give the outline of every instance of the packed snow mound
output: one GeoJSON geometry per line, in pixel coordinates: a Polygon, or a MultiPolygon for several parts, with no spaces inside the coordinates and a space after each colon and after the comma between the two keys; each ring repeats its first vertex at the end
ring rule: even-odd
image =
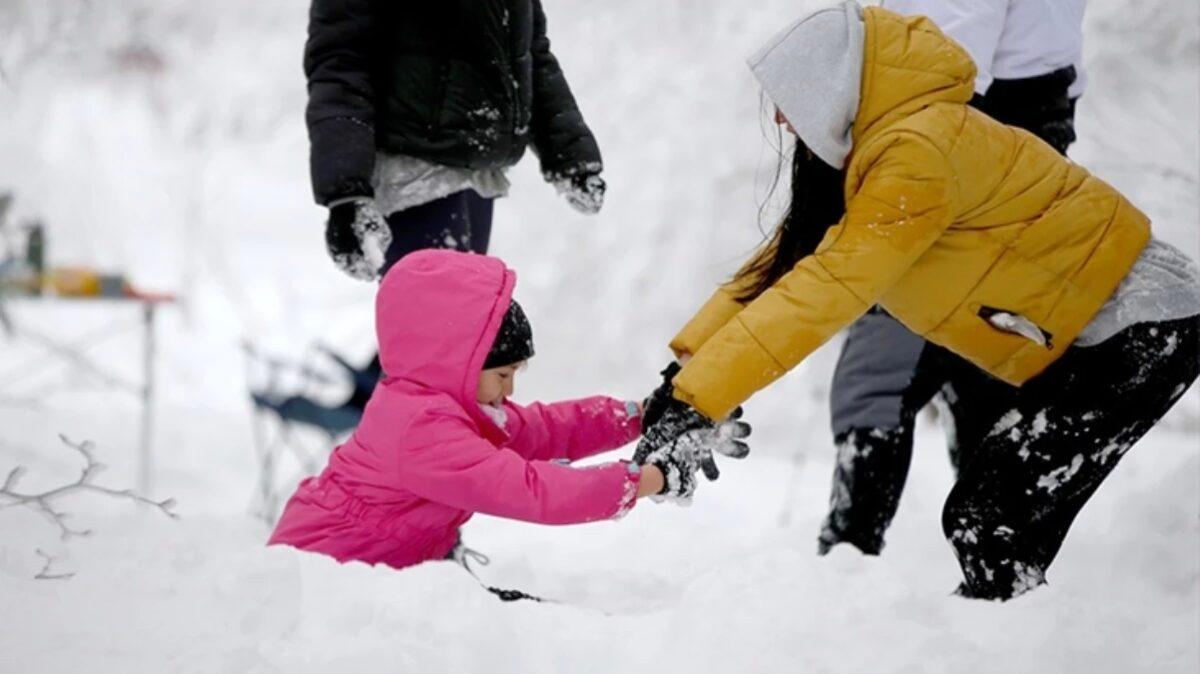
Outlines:
{"type": "MultiPolygon", "coordinates": [[[[355,671],[553,673],[567,671],[656,671],[667,656],[678,671],[951,672],[1195,672],[1197,549],[1198,526],[1194,514],[1200,506],[1195,480],[1200,460],[1173,449],[1171,437],[1155,436],[1141,450],[1165,457],[1148,470],[1141,466],[1084,513],[1048,585],[1007,606],[951,597],[957,570],[930,514],[898,523],[885,557],[869,559],[842,545],[822,559],[813,554],[816,518],[804,516],[795,527],[779,527],[773,516],[788,469],[774,460],[729,469],[718,485],[704,485],[694,508],[666,510],[643,504],[621,522],[570,528],[540,528],[488,519],[468,529],[468,543],[492,556],[493,564],[474,568],[487,583],[556,599],[557,603],[501,603],[453,562],[428,563],[402,572],[262,545],[266,530],[255,522],[186,514],[178,523],[149,512],[106,516],[96,537],[72,545],[69,557],[55,561],[56,570],[77,572],[70,581],[31,581],[37,569],[9,542],[0,561],[0,587],[7,605],[0,631],[6,671],[75,672],[83,664],[98,672],[323,672],[334,666],[355,671]]],[[[911,488],[915,507],[933,506],[931,471],[922,471],[911,488]]],[[[41,521],[9,516],[4,530],[33,541],[41,521]]],[[[823,479],[804,479],[805,489],[817,490],[823,479]]]]}

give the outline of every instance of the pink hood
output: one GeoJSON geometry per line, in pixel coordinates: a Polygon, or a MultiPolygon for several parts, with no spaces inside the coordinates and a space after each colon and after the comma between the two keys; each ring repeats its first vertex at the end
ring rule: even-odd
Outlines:
{"type": "Polygon", "coordinates": [[[382,367],[388,379],[403,380],[424,388],[449,394],[484,428],[495,426],[476,404],[476,391],[482,367],[511,301],[517,275],[498,258],[440,250],[427,250],[409,254],[385,276],[376,298],[376,331],[382,367]]]}
{"type": "Polygon", "coordinates": [[[623,402],[606,397],[524,406],[506,401],[503,428],[485,414],[475,400],[479,374],[512,296],[516,275],[496,258],[446,251],[422,251],[405,256],[386,276],[376,297],[376,329],[385,377],[377,387],[352,438],[334,450],[322,475],[304,480],[289,501],[269,542],[285,544],[335,557],[401,567],[445,556],[457,541],[459,527],[475,512],[548,524],[582,523],[620,516],[633,505],[638,473],[622,461],[580,469],[561,464],[622,446],[640,434],[640,419],[631,416],[623,402]]]}

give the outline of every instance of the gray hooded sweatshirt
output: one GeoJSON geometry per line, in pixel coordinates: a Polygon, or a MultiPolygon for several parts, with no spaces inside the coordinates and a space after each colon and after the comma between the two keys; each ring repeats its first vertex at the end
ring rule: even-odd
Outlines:
{"type": "Polygon", "coordinates": [[[858,109],[863,66],[865,31],[861,7],[852,0],[848,0],[836,6],[816,12],[798,20],[779,33],[747,61],[766,94],[783,113],[806,146],[824,162],[841,169],[851,149],[851,129],[858,109]]]}

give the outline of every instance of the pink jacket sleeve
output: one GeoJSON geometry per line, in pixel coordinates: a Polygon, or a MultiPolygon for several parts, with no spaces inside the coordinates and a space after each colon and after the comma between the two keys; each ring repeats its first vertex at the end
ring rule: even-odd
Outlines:
{"type": "Polygon", "coordinates": [[[529,461],[509,449],[496,447],[476,434],[464,418],[440,417],[434,424],[436,429],[425,428],[431,440],[415,448],[405,449],[397,465],[401,486],[425,499],[463,510],[543,524],[574,524],[614,518],[624,515],[635,504],[639,473],[630,470],[628,462],[615,462],[584,468],[578,468],[542,461],[529,461]]]}
{"type": "Polygon", "coordinates": [[[547,404],[535,403],[525,407],[510,402],[505,404],[509,420],[506,429],[512,436],[506,446],[528,459],[547,461],[561,459],[575,461],[603,452],[618,448],[637,438],[641,432],[640,416],[630,415],[625,402],[601,395],[584,399],[547,404]]]}

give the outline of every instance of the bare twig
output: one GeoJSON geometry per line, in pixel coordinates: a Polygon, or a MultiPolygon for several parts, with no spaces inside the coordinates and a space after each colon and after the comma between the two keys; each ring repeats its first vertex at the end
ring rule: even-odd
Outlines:
{"type": "Polygon", "coordinates": [[[26,506],[44,516],[57,527],[63,540],[78,536],[88,536],[93,532],[89,529],[74,529],[67,522],[71,515],[55,508],[54,500],[67,494],[83,492],[97,493],[153,506],[172,519],[178,518],[178,514],[174,511],[175,501],[171,498],[159,501],[148,498],[130,489],[114,489],[94,484],[95,477],[104,470],[105,465],[96,461],[92,452],[94,445],[89,441],[78,443],[72,441],[63,435],[59,435],[62,442],[83,457],[84,465],[78,479],[71,483],[39,493],[23,493],[16,490],[17,484],[25,472],[25,467],[18,465],[9,472],[0,490],[0,509],[18,506],[26,506]]]}
{"type": "Polygon", "coordinates": [[[46,553],[40,549],[36,549],[36,553],[45,561],[42,569],[34,578],[40,580],[63,580],[72,578],[75,574],[74,572],[54,573],[50,573],[50,569],[54,562],[57,558],[46,553]]]}

